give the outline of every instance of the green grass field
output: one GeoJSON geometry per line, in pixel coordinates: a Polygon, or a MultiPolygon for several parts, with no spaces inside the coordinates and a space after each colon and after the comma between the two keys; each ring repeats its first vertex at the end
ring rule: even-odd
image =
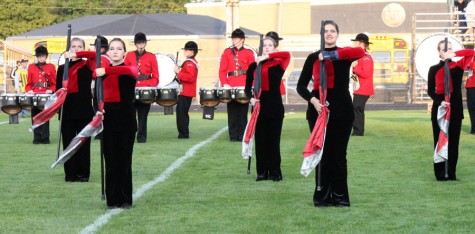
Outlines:
{"type": "MultiPolygon", "coordinates": [[[[97,229],[97,233],[473,233],[475,226],[473,215],[475,207],[475,157],[474,153],[475,136],[468,134],[469,122],[467,113],[462,126],[459,161],[456,182],[436,182],[433,174],[432,153],[432,133],[429,114],[421,111],[371,111],[366,113],[366,137],[351,137],[347,155],[351,208],[314,208],[312,198],[315,185],[313,172],[307,179],[298,173],[302,161],[301,152],[309,134],[304,112],[287,114],[285,118],[281,144],[283,181],[278,183],[270,181],[255,182],[255,166],[253,161],[251,175],[246,174],[247,162],[241,158],[241,143],[228,142],[227,130],[215,140],[198,149],[193,157],[189,158],[161,182],[154,186],[135,201],[132,209],[123,211],[110,217],[105,224],[97,229]]],[[[62,166],[50,170],[56,156],[57,120],[51,122],[51,145],[33,145],[29,119],[22,119],[19,125],[1,124],[0,195],[0,233],[77,233],[95,222],[98,217],[108,213],[105,202],[100,199],[101,185],[100,181],[99,142],[94,140],[92,147],[91,179],[89,183],[66,183],[62,166]]],[[[191,148],[227,126],[225,113],[217,113],[212,121],[201,119],[201,113],[191,113],[190,139],[182,140],[177,139],[175,116],[151,113],[149,117],[149,135],[147,144],[135,144],[133,159],[133,173],[134,193],[164,173],[167,168],[191,148]]],[[[1,114],[0,122],[8,121],[7,115],[1,114]]]]}

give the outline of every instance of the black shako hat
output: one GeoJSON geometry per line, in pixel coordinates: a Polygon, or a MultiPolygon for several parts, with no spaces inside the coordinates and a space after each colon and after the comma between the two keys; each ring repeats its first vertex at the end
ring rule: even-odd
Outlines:
{"type": "Polygon", "coordinates": [[[185,47],[181,49],[186,50],[192,50],[196,52],[197,51],[201,49],[198,49],[198,47],[197,43],[193,42],[195,41],[189,41],[183,46],[185,47]]]}
{"type": "Polygon", "coordinates": [[[22,59],[19,61],[20,63],[27,62],[29,61],[26,59],[22,59]]]}
{"type": "Polygon", "coordinates": [[[235,29],[232,33],[230,37],[231,38],[242,38],[244,39],[246,37],[244,32],[239,28],[237,29],[235,29]]]}
{"type": "Polygon", "coordinates": [[[267,33],[266,33],[265,37],[269,37],[273,39],[273,40],[277,42],[281,40],[283,40],[283,38],[280,38],[277,32],[271,31],[267,33]]]}
{"type": "Polygon", "coordinates": [[[48,56],[48,52],[47,48],[41,45],[36,48],[35,49],[35,56],[37,57],[43,55],[44,55],[48,56]]]}
{"type": "Polygon", "coordinates": [[[146,35],[144,33],[140,32],[136,34],[135,33],[134,39],[134,43],[146,42],[147,40],[146,35]]]}
{"type": "Polygon", "coordinates": [[[372,44],[373,43],[369,42],[369,38],[366,34],[362,33],[358,34],[355,38],[356,39],[351,39],[351,41],[360,41],[368,44],[372,44]]]}
{"type": "MultiPolygon", "coordinates": [[[[107,38],[103,37],[104,36],[99,36],[100,42],[100,47],[102,48],[106,48],[107,51],[108,48],[109,47],[107,38]]],[[[96,41],[97,43],[97,37],[94,42],[94,44],[90,44],[91,46],[95,46],[96,41]]]]}

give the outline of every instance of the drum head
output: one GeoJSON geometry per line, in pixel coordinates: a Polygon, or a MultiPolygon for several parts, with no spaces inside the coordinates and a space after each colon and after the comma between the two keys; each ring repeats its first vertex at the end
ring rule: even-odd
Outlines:
{"type": "Polygon", "coordinates": [[[175,63],[172,58],[168,56],[163,54],[157,53],[156,56],[158,64],[159,72],[159,83],[157,87],[159,88],[164,87],[172,83],[176,75],[174,71],[175,63]]]}
{"type": "MultiPolygon", "coordinates": [[[[428,72],[431,66],[435,65],[440,61],[439,54],[437,50],[437,46],[440,41],[444,40],[447,34],[436,34],[428,37],[422,40],[422,41],[416,49],[415,62],[416,67],[418,75],[427,81],[428,72]]],[[[452,50],[455,51],[463,49],[463,44],[453,37],[449,35],[448,40],[452,45],[452,50]]],[[[452,61],[457,61],[461,59],[460,57],[454,57],[452,61]]]]}

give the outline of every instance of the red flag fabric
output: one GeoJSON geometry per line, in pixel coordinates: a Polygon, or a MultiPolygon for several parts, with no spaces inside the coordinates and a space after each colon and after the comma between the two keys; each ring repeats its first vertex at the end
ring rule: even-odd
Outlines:
{"type": "Polygon", "coordinates": [[[36,128],[49,121],[57,112],[64,102],[66,98],[67,92],[65,88],[61,88],[51,95],[45,104],[45,107],[43,111],[42,111],[33,118],[33,123],[31,127],[30,128],[30,132],[31,132],[36,128]]]}
{"type": "Polygon", "coordinates": [[[99,134],[103,129],[103,122],[102,124],[103,114],[100,112],[98,112],[91,122],[75,137],[72,140],[68,146],[58,158],[52,165],[51,168],[55,167],[59,164],[63,164],[76,153],[79,149],[89,137],[93,137],[99,134]]]}
{"type": "Polygon", "coordinates": [[[323,152],[326,132],[326,130],[329,119],[330,111],[326,105],[322,107],[322,110],[318,117],[312,132],[306,144],[302,153],[304,159],[300,170],[301,174],[305,176],[305,177],[309,175],[314,168],[318,165],[321,160],[323,152]]]}
{"type": "Polygon", "coordinates": [[[437,119],[440,130],[438,141],[434,152],[434,163],[439,163],[448,160],[448,141],[449,133],[448,135],[450,120],[450,116],[451,112],[450,103],[446,102],[446,105],[440,105],[438,108],[437,119]]]}
{"type": "Polygon", "coordinates": [[[255,129],[260,110],[260,101],[257,101],[252,112],[250,119],[247,124],[244,134],[244,137],[242,145],[242,155],[243,159],[247,159],[252,156],[253,146],[255,133],[255,129]]]}

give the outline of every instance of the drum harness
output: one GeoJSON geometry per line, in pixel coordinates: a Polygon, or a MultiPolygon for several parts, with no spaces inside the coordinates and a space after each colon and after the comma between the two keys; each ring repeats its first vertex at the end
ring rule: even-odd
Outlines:
{"type": "Polygon", "coordinates": [[[139,80],[147,80],[152,78],[152,74],[148,75],[142,75],[144,74],[141,70],[139,64],[140,66],[139,60],[141,56],[138,52],[139,51],[135,51],[136,57],[137,68],[138,68],[140,76],[136,79],[139,80]]]}
{"type": "Polygon", "coordinates": [[[242,67],[239,62],[236,55],[235,51],[235,47],[234,47],[232,48],[231,49],[232,53],[235,61],[239,68],[239,70],[230,72],[228,72],[228,76],[237,76],[241,75],[246,74],[246,70],[243,70],[242,67]]]}
{"type": "Polygon", "coordinates": [[[47,75],[38,63],[35,64],[40,71],[41,74],[45,77],[46,81],[47,82],[43,82],[33,83],[33,87],[39,87],[48,88],[50,86],[48,77],[47,76],[47,75]]]}

